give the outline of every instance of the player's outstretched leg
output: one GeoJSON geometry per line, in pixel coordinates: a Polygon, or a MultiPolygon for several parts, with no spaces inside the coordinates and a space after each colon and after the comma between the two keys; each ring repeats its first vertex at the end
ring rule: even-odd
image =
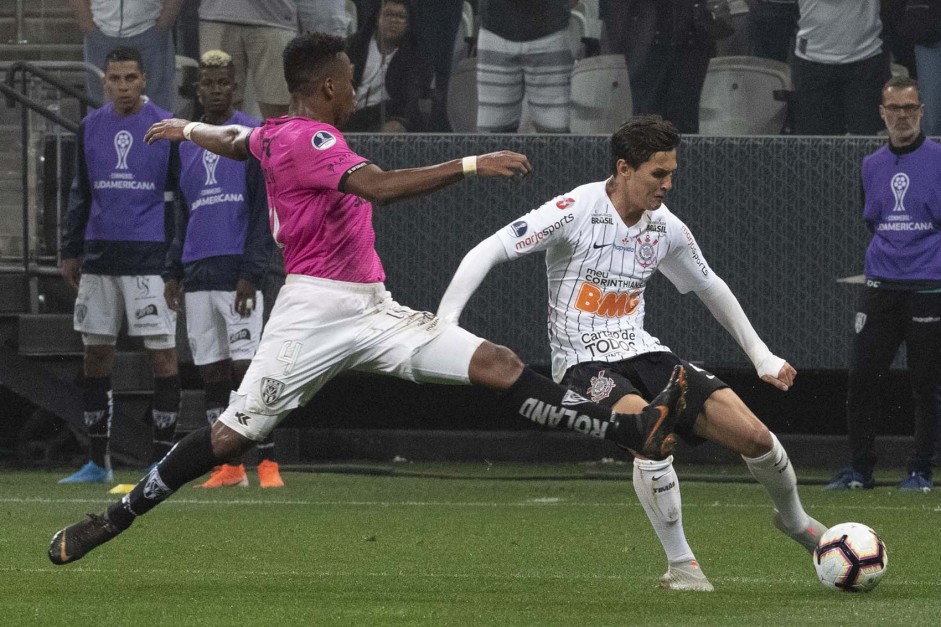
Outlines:
{"type": "Polygon", "coordinates": [[[135,519],[154,508],[186,483],[199,477],[218,464],[243,453],[254,444],[241,436],[228,438],[229,455],[223,460],[214,455],[212,435],[209,427],[205,427],[190,434],[173,447],[169,454],[136,485],[131,492],[112,505],[101,515],[90,514],[88,518],[63,529],[53,536],[48,553],[50,559],[54,564],[61,565],[76,561],[92,550],[115,537],[131,526],[135,519]]]}
{"type": "Polygon", "coordinates": [[[668,570],[660,579],[660,587],[669,590],[713,591],[713,586],[706,578],[687,542],[682,523],[682,507],[679,482],[670,457],[661,461],[634,459],[633,484],[636,493],[665,551],[668,561],[668,570]]]}
{"type": "Polygon", "coordinates": [[[770,432],[772,447],[770,451],[756,458],[743,457],[751,473],[765,488],[775,506],[773,521],[775,527],[800,544],[809,552],[813,551],[820,536],[827,528],[805,512],[799,498],[795,472],[786,452],[774,434],[770,432]]]}
{"type": "MultiPolygon", "coordinates": [[[[683,366],[676,365],[666,386],[642,411],[639,416],[643,426],[641,431],[644,435],[643,443],[640,448],[631,447],[628,442],[615,441],[624,448],[631,448],[649,459],[662,460],[671,454],[676,444],[676,436],[672,433],[676,419],[686,408],[685,397],[687,389],[685,370],[683,366]]],[[[622,420],[630,415],[618,415],[622,420]]]]}
{"type": "Polygon", "coordinates": [[[59,531],[53,536],[49,549],[49,558],[54,564],[62,565],[79,559],[92,549],[110,540],[122,532],[123,530],[114,525],[106,515],[88,514],[86,518],[59,531]]]}
{"type": "MultiPolygon", "coordinates": [[[[620,414],[590,401],[582,395],[561,386],[527,368],[523,368],[517,379],[501,393],[501,400],[508,410],[543,426],[574,431],[594,437],[610,440],[624,448],[636,451],[648,458],[658,460],[670,456],[676,443],[676,437],[672,432],[678,415],[685,407],[686,380],[683,366],[677,366],[664,390],[638,414],[620,414]]],[[[477,380],[483,384],[491,383],[477,380]]]]}

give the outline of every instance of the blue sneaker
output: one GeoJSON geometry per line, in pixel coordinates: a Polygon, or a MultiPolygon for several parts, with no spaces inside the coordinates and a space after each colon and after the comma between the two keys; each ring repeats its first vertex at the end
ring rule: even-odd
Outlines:
{"type": "Polygon", "coordinates": [[[932,479],[923,472],[914,471],[909,473],[907,477],[900,482],[898,486],[899,490],[930,492],[933,487],[932,479]]]}
{"type": "Polygon", "coordinates": [[[866,489],[873,489],[875,485],[874,477],[871,474],[865,475],[851,467],[847,467],[839,471],[824,488],[826,490],[843,490],[866,489]]]}
{"type": "Polygon", "coordinates": [[[93,461],[89,461],[76,472],[68,477],[62,479],[57,483],[114,483],[113,471],[100,466],[93,461]]]}

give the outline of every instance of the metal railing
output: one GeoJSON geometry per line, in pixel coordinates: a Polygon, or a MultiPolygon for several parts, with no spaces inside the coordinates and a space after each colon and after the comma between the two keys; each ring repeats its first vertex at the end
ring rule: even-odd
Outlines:
{"type": "MultiPolygon", "coordinates": [[[[23,272],[28,277],[57,273],[58,257],[51,267],[40,263],[36,255],[32,254],[30,239],[30,147],[33,141],[30,114],[37,114],[54,128],[76,134],[81,123],[65,117],[52,107],[49,102],[31,97],[31,87],[38,83],[44,88],[55,89],[57,105],[61,96],[73,99],[79,104],[80,119],[85,116],[89,108],[98,108],[101,103],[87,97],[83,91],[63,80],[56,72],[86,72],[100,80],[102,71],[89,63],[70,61],[16,61],[8,64],[0,64],[0,71],[5,72],[5,79],[0,84],[0,93],[4,97],[8,108],[19,106],[21,110],[21,144],[20,167],[22,186],[22,257],[20,266],[0,266],[0,272],[23,272]]],[[[55,132],[56,190],[63,190],[62,171],[62,132],[55,132]]],[[[56,192],[56,234],[60,229],[63,212],[61,194],[56,192]]],[[[27,281],[27,302],[33,302],[34,283],[27,281]]]]}

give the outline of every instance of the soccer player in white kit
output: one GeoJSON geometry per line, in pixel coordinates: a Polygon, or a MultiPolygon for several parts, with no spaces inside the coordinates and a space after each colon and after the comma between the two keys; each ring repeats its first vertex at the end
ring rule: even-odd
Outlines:
{"type": "Polygon", "coordinates": [[[413,381],[480,385],[498,390],[501,409],[542,425],[606,439],[656,459],[668,457],[675,443],[673,423],[685,404],[685,369],[675,367],[659,395],[637,413],[619,414],[561,386],[525,367],[513,351],[475,336],[455,325],[444,325],[431,313],[414,311],[395,302],[383,286],[384,272],[375,249],[371,202],[387,203],[440,189],[470,175],[511,177],[528,173],[531,168],[524,154],[500,152],[454,160],[428,167],[386,172],[350,150],[338,129],[354,111],[353,69],[340,38],[313,32],[296,37],[284,50],[284,71],[292,96],[291,113],[255,129],[237,125],[219,126],[176,120],[153,125],[144,140],[191,140],[206,149],[232,159],[258,158],[265,175],[272,235],[283,248],[287,275],[258,348],[233,402],[213,425],[190,433],[127,495],[100,515],[93,515],[54,534],[48,554],[53,564],[71,563],[128,528],[134,520],[216,465],[238,457],[267,435],[286,414],[312,397],[330,378],[347,369],[388,374],[413,381]]]}
{"type": "MultiPolygon", "coordinates": [[[[644,329],[644,290],[652,275],[659,269],[681,293],[694,292],[748,355],[762,380],[786,391],[797,375],[793,367],[773,354],[756,334],[740,305],[724,281],[711,270],[688,227],[663,204],[677,166],[676,149],[681,139],[672,124],[655,115],[634,117],[611,137],[611,177],[579,187],[524,215],[479,244],[464,257],[440,304],[437,315],[445,322],[456,323],[465,304],[494,265],[545,250],[549,297],[548,324],[554,379],[595,401],[624,412],[636,411],[665,382],[675,364],[687,368],[688,388],[686,407],[677,420],[676,433],[694,445],[708,439],[738,452],[772,499],[776,526],[811,552],[825,527],[805,513],[798,496],[795,473],[780,442],[727,385],[715,376],[679,358],[644,329]]],[[[686,540],[682,525],[680,492],[671,457],[653,461],[637,455],[634,464],[634,488],[667,554],[669,566],[660,583],[663,588],[712,591],[686,540]]]]}

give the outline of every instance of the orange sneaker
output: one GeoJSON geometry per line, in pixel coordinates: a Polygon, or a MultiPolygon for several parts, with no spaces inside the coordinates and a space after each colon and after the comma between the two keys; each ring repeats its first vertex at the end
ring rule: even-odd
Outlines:
{"type": "Polygon", "coordinates": [[[247,487],[249,484],[243,464],[236,465],[238,466],[225,464],[215,468],[211,473],[209,480],[202,484],[197,486],[199,488],[216,488],[230,486],[247,487]]]}
{"type": "Polygon", "coordinates": [[[257,467],[259,478],[259,483],[262,488],[272,488],[283,487],[284,483],[280,475],[278,463],[270,460],[262,460],[257,467]]]}

